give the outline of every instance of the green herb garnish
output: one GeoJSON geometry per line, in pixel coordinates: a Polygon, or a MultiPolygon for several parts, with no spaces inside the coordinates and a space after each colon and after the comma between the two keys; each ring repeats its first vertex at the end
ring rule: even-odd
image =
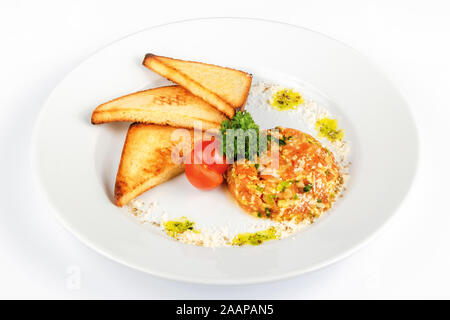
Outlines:
{"type": "Polygon", "coordinates": [[[271,135],[267,135],[267,142],[272,141],[280,145],[281,146],[282,146],[286,145],[286,141],[282,138],[283,139],[278,139],[274,137],[271,135]]]}
{"type": "Polygon", "coordinates": [[[310,183],[306,185],[303,189],[304,192],[308,192],[312,189],[313,185],[310,183]]]}
{"type": "Polygon", "coordinates": [[[292,185],[292,181],[290,180],[285,180],[287,181],[282,181],[278,183],[277,188],[276,186],[277,191],[282,192],[286,190],[286,188],[292,185]]]}
{"type": "Polygon", "coordinates": [[[243,158],[250,160],[254,160],[257,155],[259,155],[259,126],[254,121],[249,113],[245,111],[237,111],[233,118],[225,120],[221,123],[220,131],[221,135],[222,149],[223,154],[225,154],[227,158],[233,158],[236,160],[243,158]],[[231,139],[234,141],[227,141],[227,134],[232,134],[231,139]]]}
{"type": "Polygon", "coordinates": [[[275,203],[275,199],[277,198],[277,195],[275,194],[265,194],[267,195],[263,195],[263,201],[269,204],[270,205],[276,204],[275,203]]]}
{"type": "Polygon", "coordinates": [[[285,180],[280,182],[279,182],[276,188],[278,190],[276,191],[282,192],[286,190],[286,188],[290,187],[292,184],[297,183],[300,181],[298,180],[285,180]]]}

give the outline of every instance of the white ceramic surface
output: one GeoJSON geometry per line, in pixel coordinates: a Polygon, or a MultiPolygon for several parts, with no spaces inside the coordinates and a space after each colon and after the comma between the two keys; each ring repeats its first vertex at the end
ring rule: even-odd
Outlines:
{"type": "MultiPolygon", "coordinates": [[[[406,105],[396,90],[373,65],[357,52],[341,43],[314,32],[289,25],[259,20],[241,19],[204,19],[170,24],[149,29],[115,42],[89,58],[67,76],[51,94],[40,116],[35,132],[33,144],[34,169],[44,192],[61,221],[86,244],[117,261],[152,274],[173,279],[203,283],[232,284],[263,282],[300,274],[329,264],[351,253],[373,236],[392,216],[411,185],[417,164],[418,146],[416,129],[406,105]],[[235,67],[276,82],[303,83],[318,90],[330,103],[330,107],[338,116],[352,143],[352,178],[345,196],[331,213],[297,237],[268,243],[257,247],[211,249],[191,246],[175,242],[141,227],[128,218],[110,200],[127,124],[90,125],[90,114],[95,106],[107,100],[136,90],[163,85],[168,82],[140,65],[146,52],[235,67]],[[281,48],[273,43],[290,43],[289,50],[281,48]]],[[[238,212],[236,207],[217,190],[207,196],[189,187],[181,176],[147,193],[146,197],[158,197],[172,205],[172,211],[196,210],[195,215],[221,219],[220,213],[238,212]]]]}

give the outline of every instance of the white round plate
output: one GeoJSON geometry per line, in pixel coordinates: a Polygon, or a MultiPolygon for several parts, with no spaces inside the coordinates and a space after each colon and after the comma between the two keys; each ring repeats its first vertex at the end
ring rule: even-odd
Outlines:
{"type": "MultiPolygon", "coordinates": [[[[178,22],[148,29],[127,37],[104,48],[86,60],[66,77],[53,91],[41,113],[35,131],[33,143],[33,164],[38,181],[60,220],[86,244],[110,258],[134,268],[165,278],[209,284],[239,284],[264,282],[293,276],[323,267],[348,255],[368,240],[387,222],[406,195],[415,174],[418,157],[418,141],[414,122],[403,99],[382,74],[366,58],[344,44],[317,33],[287,24],[252,19],[214,18],[178,22]],[[294,238],[268,242],[260,246],[229,247],[212,249],[179,243],[139,225],[111,202],[115,176],[128,124],[107,124],[96,126],[90,124],[90,114],[96,106],[110,99],[138,90],[164,85],[168,81],[140,65],[145,53],[149,53],[234,67],[280,83],[294,81],[317,89],[328,101],[342,122],[352,146],[352,160],[350,184],[343,198],[328,215],[294,238]]],[[[183,175],[147,192],[144,196],[168,203],[178,216],[194,214],[205,219],[221,219],[222,215],[239,209],[218,190],[207,194],[190,187],[183,175]]],[[[257,121],[270,121],[256,114],[257,121]]]]}

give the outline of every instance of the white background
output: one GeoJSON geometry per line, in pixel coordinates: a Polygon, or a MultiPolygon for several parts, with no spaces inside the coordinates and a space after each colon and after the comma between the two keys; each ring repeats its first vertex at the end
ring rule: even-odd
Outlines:
{"type": "MultiPolygon", "coordinates": [[[[450,211],[448,207],[450,168],[449,137],[450,119],[450,5],[448,1],[332,1],[317,0],[305,1],[256,1],[248,0],[206,1],[182,0],[160,1],[32,1],[0,0],[0,254],[0,298],[104,298],[229,299],[404,298],[450,298],[450,211]],[[46,98],[59,81],[81,61],[110,42],[147,27],[177,20],[211,16],[231,16],[263,18],[291,23],[321,32],[344,42],[368,56],[382,68],[406,98],[414,114],[419,131],[421,143],[420,167],[414,186],[390,225],[372,243],[345,260],[321,270],[288,280],[260,285],[229,287],[194,285],[164,280],[133,270],[109,260],[86,247],[60,225],[37,190],[32,177],[30,158],[30,139],[36,117],[46,98]],[[70,286],[73,269],[81,271],[80,288],[70,286]]],[[[277,45],[270,38],[266,45],[277,45]]]]}

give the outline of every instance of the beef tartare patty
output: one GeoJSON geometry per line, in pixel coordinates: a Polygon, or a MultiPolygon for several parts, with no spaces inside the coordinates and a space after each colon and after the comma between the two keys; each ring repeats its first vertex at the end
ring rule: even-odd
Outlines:
{"type": "Polygon", "coordinates": [[[229,189],[243,209],[256,217],[267,218],[280,221],[292,220],[301,221],[305,219],[313,220],[331,207],[333,202],[343,185],[343,178],[332,152],[323,147],[318,141],[311,136],[295,129],[277,127],[273,130],[266,131],[267,136],[271,136],[268,141],[278,141],[269,143],[268,152],[254,161],[245,160],[236,162],[227,170],[227,181],[229,189]]]}

